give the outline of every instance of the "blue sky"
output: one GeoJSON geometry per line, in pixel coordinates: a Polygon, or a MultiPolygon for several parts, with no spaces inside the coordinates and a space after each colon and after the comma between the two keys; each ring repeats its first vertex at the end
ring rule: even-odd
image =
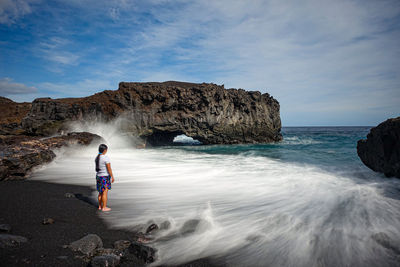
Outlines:
{"type": "Polygon", "coordinates": [[[241,88],[271,93],[280,103],[283,126],[340,125],[375,125],[390,117],[400,116],[400,0],[329,1],[319,0],[289,1],[282,0],[272,1],[253,0],[249,1],[223,0],[181,1],[153,0],[139,1],[117,0],[0,0],[0,94],[16,101],[31,101],[38,97],[74,97],[85,96],[107,89],[117,89],[119,81],[159,81],[174,80],[223,84],[228,88],[241,88]]]}

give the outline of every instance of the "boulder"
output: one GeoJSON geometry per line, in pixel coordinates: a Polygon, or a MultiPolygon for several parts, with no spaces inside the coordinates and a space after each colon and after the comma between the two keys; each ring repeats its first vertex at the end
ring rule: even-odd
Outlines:
{"type": "Polygon", "coordinates": [[[35,100],[29,113],[22,121],[23,128],[31,135],[49,135],[67,129],[68,122],[86,119],[94,119],[108,121],[119,118],[121,131],[143,138],[149,145],[170,145],[177,135],[184,134],[206,144],[268,143],[282,140],[281,132],[280,107],[278,101],[267,93],[262,94],[257,91],[246,91],[242,89],[225,89],[223,85],[209,84],[205,83],[199,84],[169,81],[162,83],[138,83],[120,82],[118,90],[112,91],[108,90],[83,98],[67,98],[61,99],[41,98],[35,100]]]}
{"type": "Polygon", "coordinates": [[[153,247],[147,246],[138,242],[132,242],[130,246],[129,247],[129,252],[136,256],[137,258],[142,260],[146,263],[151,263],[155,261],[156,255],[155,257],[156,251],[153,247]]]}
{"type": "Polygon", "coordinates": [[[72,242],[69,246],[70,249],[74,251],[79,251],[84,254],[89,255],[93,255],[97,248],[101,248],[103,247],[103,243],[101,239],[98,235],[94,234],[90,234],[76,241],[72,242]]]}
{"type": "Polygon", "coordinates": [[[400,178],[400,117],[389,119],[375,127],[371,129],[365,140],[359,140],[357,144],[357,152],[359,157],[366,166],[375,171],[383,173],[388,177],[394,176],[400,178]]]}

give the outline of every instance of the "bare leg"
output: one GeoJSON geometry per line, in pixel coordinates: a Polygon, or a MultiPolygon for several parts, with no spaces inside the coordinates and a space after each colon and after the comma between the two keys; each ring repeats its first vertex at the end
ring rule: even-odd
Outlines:
{"type": "Polygon", "coordinates": [[[98,209],[101,210],[102,208],[102,193],[99,193],[98,196],[98,201],[99,205],[98,209]]]}
{"type": "Polygon", "coordinates": [[[106,204],[107,204],[108,196],[108,189],[105,189],[102,194],[102,211],[108,211],[112,209],[108,208],[106,204]]]}

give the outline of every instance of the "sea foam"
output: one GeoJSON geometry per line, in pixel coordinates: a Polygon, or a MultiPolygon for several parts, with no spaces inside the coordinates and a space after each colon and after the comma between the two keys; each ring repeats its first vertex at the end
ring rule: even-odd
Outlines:
{"type": "MultiPolygon", "coordinates": [[[[311,164],[291,162],[254,154],[215,154],[181,149],[177,147],[145,149],[134,149],[129,137],[121,135],[114,124],[89,124],[73,125],[73,131],[84,130],[100,134],[109,146],[108,153],[116,180],[109,194],[109,204],[113,209],[111,213],[102,216],[112,228],[140,229],[153,222],[160,225],[168,221],[170,227],[155,234],[153,244],[158,250],[157,264],[177,264],[205,257],[210,257],[230,266],[396,266],[396,249],[385,247],[373,237],[380,233],[389,239],[383,242],[391,242],[400,249],[400,202],[393,192],[399,192],[400,184],[397,180],[388,180],[366,168],[359,168],[357,176],[339,169],[327,170],[311,164]]],[[[56,160],[34,174],[33,178],[52,182],[79,184],[95,186],[94,159],[97,153],[97,146],[84,147],[73,147],[60,151],[56,160]]],[[[96,191],[92,197],[96,200],[96,191]]]]}

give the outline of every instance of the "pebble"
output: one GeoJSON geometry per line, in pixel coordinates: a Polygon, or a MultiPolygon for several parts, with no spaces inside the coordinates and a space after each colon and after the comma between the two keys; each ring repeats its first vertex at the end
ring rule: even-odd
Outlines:
{"type": "Polygon", "coordinates": [[[11,228],[11,226],[7,224],[0,224],[0,232],[10,232],[11,228]]]}
{"type": "Polygon", "coordinates": [[[43,226],[44,225],[52,224],[56,221],[52,218],[44,218],[42,222],[43,226]]]}

